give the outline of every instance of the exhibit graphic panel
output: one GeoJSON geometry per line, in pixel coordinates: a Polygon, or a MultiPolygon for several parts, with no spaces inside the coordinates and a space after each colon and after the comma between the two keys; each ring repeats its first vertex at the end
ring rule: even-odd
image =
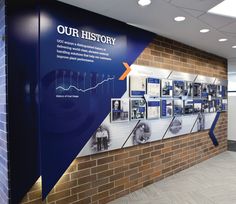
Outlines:
{"type": "MultiPolygon", "coordinates": [[[[40,86],[40,120],[41,152],[41,165],[43,192],[44,198],[73,160],[83,148],[91,137],[99,140],[97,150],[108,150],[112,145],[111,135],[114,133],[105,126],[99,127],[104,120],[111,111],[111,98],[119,99],[126,91],[126,80],[119,80],[119,77],[124,73],[125,69],[123,62],[131,65],[150,42],[152,41],[154,34],[128,25],[124,23],[75,7],[58,2],[50,1],[42,1],[40,8],[40,86]]],[[[118,101],[120,110],[116,110],[118,102],[114,101],[113,116],[113,123],[130,119],[125,101],[118,101]]],[[[90,147],[95,151],[96,145],[94,144],[90,147]]],[[[144,80],[144,90],[146,83],[144,80]]]]}

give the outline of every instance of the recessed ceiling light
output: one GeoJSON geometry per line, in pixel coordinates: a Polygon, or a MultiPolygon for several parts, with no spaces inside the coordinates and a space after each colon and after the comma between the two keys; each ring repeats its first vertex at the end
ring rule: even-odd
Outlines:
{"type": "Polygon", "coordinates": [[[139,0],[138,3],[140,6],[147,6],[151,4],[151,0],[139,0]]]}
{"type": "Polygon", "coordinates": [[[214,14],[226,16],[236,18],[236,14],[235,10],[236,6],[236,1],[234,0],[224,0],[224,1],[220,3],[214,7],[209,10],[208,12],[214,14]]]}
{"type": "Polygon", "coordinates": [[[228,40],[229,39],[223,38],[222,38],[217,41],[222,42],[224,42],[228,40]]]}
{"type": "Polygon", "coordinates": [[[206,33],[210,31],[209,29],[201,29],[200,32],[202,33],[206,33]]]}
{"type": "Polygon", "coordinates": [[[231,47],[234,49],[236,49],[236,45],[235,45],[231,47]]]}
{"type": "Polygon", "coordinates": [[[185,20],[186,18],[183,16],[178,16],[174,18],[175,21],[180,22],[185,20]]]}

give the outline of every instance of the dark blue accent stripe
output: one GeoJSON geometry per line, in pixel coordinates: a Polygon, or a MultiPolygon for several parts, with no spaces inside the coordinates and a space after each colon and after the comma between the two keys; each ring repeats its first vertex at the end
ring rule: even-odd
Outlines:
{"type": "Polygon", "coordinates": [[[218,120],[220,116],[220,113],[222,112],[217,112],[216,116],[210,129],[209,134],[210,137],[214,145],[214,146],[218,146],[219,144],[217,138],[215,137],[214,130],[218,121],[218,120]]]}

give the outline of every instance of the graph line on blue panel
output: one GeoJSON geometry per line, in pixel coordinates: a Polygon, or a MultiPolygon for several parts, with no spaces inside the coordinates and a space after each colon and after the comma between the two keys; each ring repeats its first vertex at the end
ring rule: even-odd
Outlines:
{"type": "Polygon", "coordinates": [[[66,88],[62,86],[60,86],[56,87],[56,90],[59,90],[68,91],[72,89],[74,89],[78,91],[78,92],[82,92],[84,93],[92,90],[95,89],[104,83],[115,79],[114,77],[110,77],[112,78],[108,78],[96,84],[95,86],[87,88],[88,89],[81,89],[73,85],[70,85],[70,86],[66,88]]]}

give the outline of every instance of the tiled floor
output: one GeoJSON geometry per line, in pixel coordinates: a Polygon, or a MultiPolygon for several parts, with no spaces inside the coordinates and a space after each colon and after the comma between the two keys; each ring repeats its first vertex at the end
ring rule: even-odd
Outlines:
{"type": "Polygon", "coordinates": [[[192,167],[177,174],[137,191],[119,199],[109,203],[110,204],[236,204],[236,152],[232,152],[228,151],[206,161],[192,167]]]}

